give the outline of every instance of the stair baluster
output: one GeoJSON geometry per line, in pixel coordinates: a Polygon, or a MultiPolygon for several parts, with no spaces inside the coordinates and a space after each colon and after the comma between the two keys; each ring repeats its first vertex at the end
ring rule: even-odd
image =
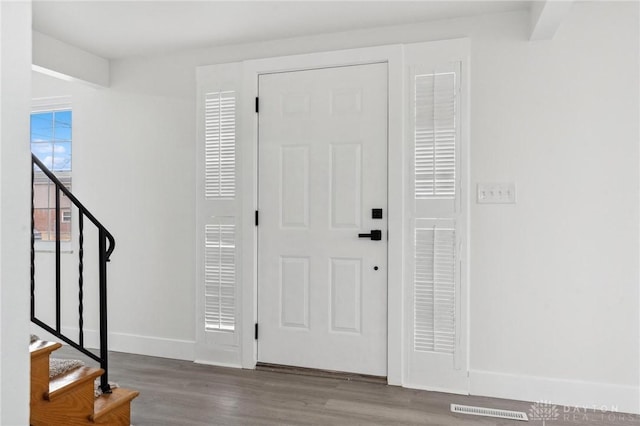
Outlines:
{"type": "Polygon", "coordinates": [[[79,233],[78,241],[79,247],[79,267],[78,265],[79,273],[79,304],[78,308],[79,312],[79,345],[84,347],[84,333],[83,329],[84,321],[83,315],[84,307],[84,296],[83,292],[84,290],[83,273],[84,265],[83,261],[84,249],[84,227],[83,216],[80,212],[78,219],[79,233]]]}
{"type": "Polygon", "coordinates": [[[31,236],[31,321],[71,346],[98,362],[104,372],[101,377],[101,391],[107,394],[111,392],[108,379],[107,304],[107,264],[115,247],[115,240],[110,233],[69,190],[36,156],[32,154],[32,193],[31,208],[32,214],[31,225],[32,229],[31,236]],[[36,179],[46,179],[55,186],[55,308],[55,323],[54,327],[36,316],[36,301],[37,293],[35,268],[36,264],[35,247],[35,217],[36,213],[35,198],[35,189],[36,179]],[[63,333],[61,321],[61,252],[61,195],[68,198],[73,205],[78,209],[79,231],[79,263],[78,268],[79,276],[78,280],[79,290],[78,294],[79,334],[77,341],[63,333]],[[85,218],[98,229],[98,269],[99,319],[99,337],[100,343],[98,356],[85,347],[84,332],[84,295],[85,291],[84,268],[84,236],[85,218]]]}

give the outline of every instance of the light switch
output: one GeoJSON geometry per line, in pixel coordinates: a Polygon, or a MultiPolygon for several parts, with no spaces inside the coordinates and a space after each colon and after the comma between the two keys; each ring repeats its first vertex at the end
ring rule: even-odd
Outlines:
{"type": "Polygon", "coordinates": [[[516,188],[515,183],[479,183],[477,186],[477,204],[487,204],[491,203],[496,204],[516,204],[516,188]]]}

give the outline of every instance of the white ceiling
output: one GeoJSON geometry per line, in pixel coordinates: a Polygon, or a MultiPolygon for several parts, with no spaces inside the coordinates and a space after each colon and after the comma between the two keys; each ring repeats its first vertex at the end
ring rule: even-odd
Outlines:
{"type": "Polygon", "coordinates": [[[483,14],[528,9],[530,1],[150,1],[37,1],[33,2],[33,26],[35,30],[108,59],[154,54],[184,49],[245,43],[374,27],[423,22],[483,14]]]}

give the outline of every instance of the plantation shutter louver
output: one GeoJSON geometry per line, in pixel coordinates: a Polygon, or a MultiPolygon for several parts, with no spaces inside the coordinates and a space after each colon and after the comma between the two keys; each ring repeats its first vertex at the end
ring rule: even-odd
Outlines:
{"type": "Polygon", "coordinates": [[[455,275],[456,255],[455,250],[456,240],[455,229],[435,225],[415,229],[415,273],[414,296],[414,350],[419,351],[428,351],[453,354],[455,349],[455,315],[456,291],[455,275]]]}
{"type": "Polygon", "coordinates": [[[205,225],[205,326],[206,330],[234,331],[235,327],[236,281],[235,271],[236,267],[235,254],[236,249],[235,242],[235,224],[229,224],[218,223],[205,225]]]}
{"type": "Polygon", "coordinates": [[[236,161],[236,96],[235,91],[221,91],[205,94],[205,198],[227,199],[235,197],[236,185],[235,177],[236,161]]]}
{"type": "Polygon", "coordinates": [[[456,192],[456,74],[452,72],[415,75],[415,195],[417,199],[444,198],[455,198],[456,192]]]}

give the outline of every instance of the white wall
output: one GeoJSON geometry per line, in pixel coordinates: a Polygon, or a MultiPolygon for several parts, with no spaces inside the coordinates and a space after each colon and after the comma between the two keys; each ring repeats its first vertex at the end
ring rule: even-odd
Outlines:
{"type": "MultiPolygon", "coordinates": [[[[110,269],[111,307],[118,314],[110,321],[117,349],[189,358],[193,338],[194,210],[195,66],[246,59],[403,42],[429,41],[466,36],[471,37],[471,182],[516,182],[518,189],[517,205],[471,205],[470,362],[472,393],[577,405],[605,404],[623,411],[639,411],[639,317],[638,80],[638,3],[576,3],[552,41],[529,42],[529,15],[520,12],[423,24],[183,52],[171,55],[111,61],[111,89],[99,91],[83,89],[75,94],[74,187],[111,229],[119,242],[110,269]],[[183,342],[172,350],[161,342],[173,339],[183,342]],[[125,335],[146,336],[143,346],[125,335]]],[[[51,89],[51,82],[37,81],[35,95],[51,89]]]]}
{"type": "MultiPolygon", "coordinates": [[[[43,97],[66,94],[72,96],[73,112],[73,192],[80,200],[110,231],[116,239],[116,249],[108,266],[111,349],[154,354],[170,357],[192,359],[194,332],[194,277],[193,258],[194,198],[193,149],[195,110],[193,103],[187,100],[160,96],[142,95],[118,90],[96,89],[34,73],[33,97],[43,97]]],[[[86,337],[95,342],[96,336],[91,333],[86,337]]],[[[75,258],[74,254],[66,254],[65,258],[75,258]]]]}
{"type": "Polygon", "coordinates": [[[516,393],[522,398],[555,400],[570,392],[572,404],[589,404],[597,395],[601,404],[639,411],[638,220],[638,75],[638,4],[576,3],[553,40],[528,43],[516,38],[475,42],[472,81],[472,181],[477,182],[509,181],[517,183],[518,204],[509,206],[472,205],[471,332],[472,392],[506,396],[516,393]],[[549,380],[530,386],[528,376],[549,380]]]}
{"type": "Polygon", "coordinates": [[[29,282],[30,260],[29,238],[30,228],[30,161],[28,143],[29,116],[31,21],[31,2],[0,2],[0,380],[0,424],[10,426],[27,425],[29,417],[29,357],[28,350],[30,286],[29,282]]]}

